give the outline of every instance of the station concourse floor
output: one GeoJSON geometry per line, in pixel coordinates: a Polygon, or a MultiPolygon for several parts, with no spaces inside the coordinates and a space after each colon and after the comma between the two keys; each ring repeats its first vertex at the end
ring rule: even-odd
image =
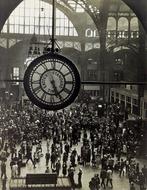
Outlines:
{"type": "MultiPolygon", "coordinates": [[[[82,186],[81,190],[89,190],[89,182],[94,175],[95,174],[100,174],[100,167],[94,168],[88,165],[83,167],[78,165],[75,169],[75,173],[74,177],[75,181],[76,184],[78,180],[77,175],[79,169],[77,168],[81,168],[83,172],[82,179],[82,186]]],[[[21,177],[25,177],[27,173],[45,173],[46,167],[45,162],[46,146],[46,141],[42,141],[42,143],[43,157],[41,157],[40,162],[36,164],[36,168],[34,168],[32,163],[30,160],[27,164],[26,167],[22,167],[21,172],[21,177]]],[[[125,176],[120,178],[118,173],[114,172],[113,175],[113,186],[113,190],[130,190],[129,186],[129,182],[127,177],[125,176]]],[[[7,181],[6,190],[9,190],[9,182],[11,178],[10,160],[10,156],[9,156],[6,163],[7,167],[7,181]]],[[[79,143],[78,146],[73,146],[72,149],[75,148],[76,148],[78,152],[80,151],[81,143],[79,143]]],[[[145,162],[147,163],[145,160],[139,160],[139,162],[141,165],[142,166],[145,162]]],[[[2,181],[0,178],[0,190],[2,190],[2,181]]],[[[59,176],[61,175],[62,177],[62,165],[61,168],[59,176]]],[[[140,189],[137,185],[135,190],[139,190],[140,189]]],[[[106,187],[106,190],[112,189],[112,188],[108,187],[106,187]]],[[[103,188],[100,188],[100,190],[103,190],[103,188]]],[[[35,146],[32,148],[35,149],[35,146]]],[[[70,164],[70,161],[67,162],[70,164]]],[[[50,164],[49,162],[49,166],[50,168],[50,164]]],[[[52,144],[52,143],[53,142],[49,143],[52,144]]]]}

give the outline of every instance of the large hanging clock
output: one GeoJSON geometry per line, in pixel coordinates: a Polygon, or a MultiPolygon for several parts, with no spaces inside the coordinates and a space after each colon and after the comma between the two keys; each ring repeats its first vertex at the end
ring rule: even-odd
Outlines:
{"type": "Polygon", "coordinates": [[[64,108],[69,105],[74,101],[78,94],[80,89],[80,76],[78,71],[76,67],[70,60],[63,56],[55,53],[48,53],[37,58],[31,62],[26,71],[24,77],[24,87],[27,95],[32,102],[39,107],[43,109],[52,110],[58,110],[64,108]]]}

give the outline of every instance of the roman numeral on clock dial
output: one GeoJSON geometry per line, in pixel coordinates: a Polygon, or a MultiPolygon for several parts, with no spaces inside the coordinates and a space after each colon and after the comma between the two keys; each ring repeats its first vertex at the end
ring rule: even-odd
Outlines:
{"type": "Polygon", "coordinates": [[[70,92],[70,90],[66,88],[65,87],[63,91],[67,93],[68,95],[70,92]]]}
{"type": "Polygon", "coordinates": [[[40,82],[40,80],[35,80],[37,81],[32,81],[32,84],[39,84],[40,82]]]}
{"type": "Polygon", "coordinates": [[[34,88],[34,91],[37,95],[41,90],[40,86],[39,85],[38,87],[34,88]]]}
{"type": "Polygon", "coordinates": [[[55,69],[56,65],[54,64],[57,62],[53,61],[52,60],[51,65],[52,69],[55,69]]]}
{"type": "Polygon", "coordinates": [[[47,66],[45,65],[47,64],[42,64],[41,66],[46,70],[48,70],[47,66]]]}
{"type": "Polygon", "coordinates": [[[46,96],[47,96],[45,92],[44,92],[41,97],[41,99],[45,101],[46,100],[46,96]]]}
{"type": "Polygon", "coordinates": [[[54,103],[55,101],[54,97],[55,96],[51,95],[50,100],[51,103],[54,103]]]}

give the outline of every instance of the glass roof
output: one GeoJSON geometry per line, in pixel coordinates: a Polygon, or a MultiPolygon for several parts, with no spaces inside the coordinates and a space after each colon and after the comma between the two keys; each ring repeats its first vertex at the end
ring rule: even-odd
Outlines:
{"type": "MultiPolygon", "coordinates": [[[[80,12],[84,12],[86,10],[91,10],[91,12],[99,12],[99,9],[104,0],[57,0],[57,3],[61,4],[71,9],[71,11],[80,12]]],[[[124,13],[129,12],[131,13],[132,12],[130,8],[121,0],[109,0],[111,1],[110,8],[109,7],[110,12],[126,12],[124,13]]]]}

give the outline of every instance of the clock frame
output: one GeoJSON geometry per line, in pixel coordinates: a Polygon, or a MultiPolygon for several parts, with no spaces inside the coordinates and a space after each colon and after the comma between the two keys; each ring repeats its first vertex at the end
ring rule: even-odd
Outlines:
{"type": "Polygon", "coordinates": [[[63,56],[56,53],[51,52],[49,53],[41,56],[32,61],[26,70],[24,76],[24,88],[27,95],[32,102],[37,106],[43,109],[50,110],[57,110],[62,109],[66,107],[72,103],[76,98],[79,92],[80,88],[81,81],[80,80],[80,75],[77,68],[76,67],[72,62],[72,61],[63,56]]]}

